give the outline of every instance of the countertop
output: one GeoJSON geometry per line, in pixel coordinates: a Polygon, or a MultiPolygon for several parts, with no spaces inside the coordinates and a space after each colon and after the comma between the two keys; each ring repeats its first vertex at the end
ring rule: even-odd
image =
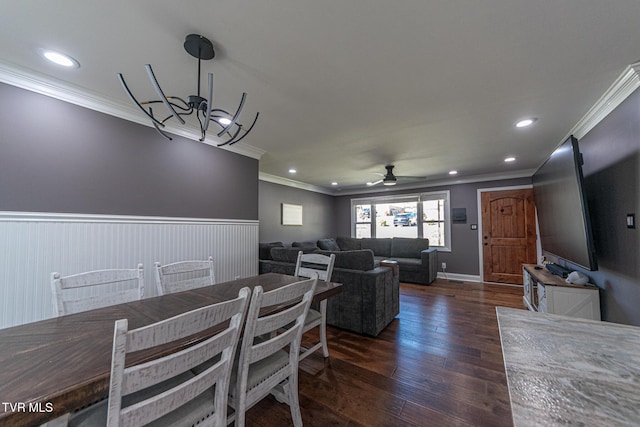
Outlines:
{"type": "Polygon", "coordinates": [[[528,426],[640,426],[640,328],[631,326],[528,311],[502,307],[496,307],[513,418],[515,427],[528,426]]]}

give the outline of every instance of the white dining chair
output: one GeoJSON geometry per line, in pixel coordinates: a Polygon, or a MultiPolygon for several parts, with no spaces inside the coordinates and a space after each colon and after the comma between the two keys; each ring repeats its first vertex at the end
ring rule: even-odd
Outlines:
{"type": "MultiPolygon", "coordinates": [[[[326,255],[314,253],[310,253],[304,254],[301,250],[298,254],[294,275],[298,277],[305,277],[307,278],[316,277],[320,280],[330,282],[335,262],[335,254],[326,255]]],[[[308,348],[301,348],[300,361],[322,347],[324,358],[329,357],[326,332],[326,322],[327,300],[325,299],[319,303],[319,310],[310,307],[302,332],[307,332],[317,327],[319,328],[319,342],[308,348]]]]}
{"type": "Polygon", "coordinates": [[[52,298],[54,313],[58,316],[79,312],[142,299],[144,294],[144,276],[142,263],[135,269],[111,269],[90,271],[63,277],[57,272],[52,273],[51,278],[52,298]]]}
{"type": "Polygon", "coordinates": [[[161,295],[188,290],[200,287],[213,285],[216,283],[213,258],[209,256],[208,260],[181,261],[165,265],[162,265],[158,262],[155,263],[155,278],[158,294],[161,295]]]}
{"type": "Polygon", "coordinates": [[[114,427],[119,426],[225,426],[227,422],[227,400],[235,352],[243,325],[250,292],[249,288],[242,288],[237,298],[190,311],[162,321],[129,331],[127,319],[117,320],[115,325],[108,399],[74,415],[68,424],[73,427],[98,426],[114,427]],[[190,345],[175,353],[163,355],[158,347],[190,337],[215,327],[223,329],[203,340],[189,340],[190,345]],[[158,357],[135,364],[125,363],[130,353],[157,348],[158,357]],[[215,362],[195,375],[191,369],[210,360],[215,362]]]}
{"type": "Polygon", "coordinates": [[[280,401],[289,404],[294,426],[303,426],[298,397],[298,357],[303,325],[311,303],[317,282],[317,277],[295,283],[267,292],[260,285],[254,288],[247,315],[244,333],[237,361],[235,365],[229,392],[229,404],[235,411],[228,419],[228,423],[235,421],[235,427],[243,427],[245,423],[245,412],[258,402],[271,393],[280,401]],[[261,309],[276,306],[285,308],[272,314],[260,315],[261,309]],[[275,333],[288,324],[292,325],[282,333],[275,333]]]}

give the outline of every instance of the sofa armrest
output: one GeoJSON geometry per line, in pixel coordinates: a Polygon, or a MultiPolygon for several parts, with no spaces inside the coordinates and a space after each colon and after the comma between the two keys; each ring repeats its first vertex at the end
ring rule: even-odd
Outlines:
{"type": "Polygon", "coordinates": [[[433,260],[435,257],[437,260],[437,249],[435,248],[429,248],[421,251],[421,260],[423,265],[429,265],[433,260]]]}
{"type": "Polygon", "coordinates": [[[421,251],[421,262],[424,269],[428,270],[428,283],[430,283],[437,278],[437,273],[438,269],[437,262],[437,248],[429,248],[421,251]]]}
{"type": "Polygon", "coordinates": [[[388,267],[377,267],[363,273],[362,278],[363,315],[362,324],[363,333],[372,336],[377,336],[393,319],[399,312],[399,280],[388,267]]]}

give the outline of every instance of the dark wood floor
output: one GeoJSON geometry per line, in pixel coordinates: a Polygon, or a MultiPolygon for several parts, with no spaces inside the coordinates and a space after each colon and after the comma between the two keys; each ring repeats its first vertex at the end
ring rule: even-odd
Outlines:
{"type": "MultiPolygon", "coordinates": [[[[401,307],[399,316],[375,339],[328,327],[330,357],[326,361],[318,351],[300,363],[299,392],[303,419],[305,426],[512,426],[510,407],[495,311],[495,305],[522,308],[522,287],[452,281],[439,279],[430,286],[401,284],[401,307]]],[[[268,427],[292,425],[288,407],[269,396],[247,413],[247,425],[268,427]]]]}

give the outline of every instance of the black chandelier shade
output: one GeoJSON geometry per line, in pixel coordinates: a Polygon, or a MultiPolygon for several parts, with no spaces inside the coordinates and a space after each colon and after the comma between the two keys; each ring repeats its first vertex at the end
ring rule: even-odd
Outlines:
{"type": "Polygon", "coordinates": [[[182,124],[186,123],[183,117],[194,114],[198,121],[201,135],[200,141],[204,141],[211,122],[218,127],[217,137],[225,140],[217,146],[232,145],[246,137],[253,128],[259,116],[257,112],[250,126],[246,127],[238,121],[248,95],[244,91],[238,107],[233,114],[221,108],[213,108],[214,82],[214,77],[213,73],[208,73],[208,89],[207,98],[203,98],[200,93],[201,67],[201,60],[211,60],[215,55],[212,43],[204,37],[196,34],[189,34],[185,40],[184,47],[187,52],[198,59],[197,95],[189,95],[186,100],[175,96],[166,96],[161,88],[150,64],[145,65],[146,71],[159,99],[155,100],[139,102],[129,88],[122,74],[118,73],[119,80],[123,88],[133,103],[149,117],[156,130],[167,139],[173,140],[163,129],[167,121],[174,118],[182,124]],[[156,104],[165,106],[170,114],[163,118],[156,116],[152,107],[156,104]]]}

